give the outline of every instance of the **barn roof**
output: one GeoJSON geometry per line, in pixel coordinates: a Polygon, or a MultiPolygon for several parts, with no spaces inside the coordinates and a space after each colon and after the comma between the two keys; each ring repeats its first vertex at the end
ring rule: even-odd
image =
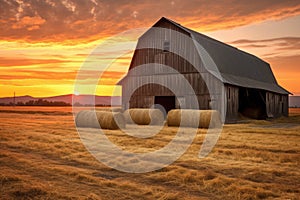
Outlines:
{"type": "MultiPolygon", "coordinates": [[[[225,83],[243,87],[250,88],[264,89],[265,90],[283,94],[291,94],[279,85],[276,80],[271,69],[270,65],[266,62],[253,55],[221,42],[200,33],[196,32],[181,25],[169,19],[162,17],[156,24],[161,20],[165,20],[171,23],[185,31],[189,33],[196,43],[199,43],[206,51],[210,56],[216,65],[217,69],[208,64],[209,65],[204,65],[208,71],[214,75],[223,82],[225,83]],[[218,70],[221,73],[217,73],[218,70]]],[[[202,52],[198,47],[198,52],[201,57],[202,52]]]]}

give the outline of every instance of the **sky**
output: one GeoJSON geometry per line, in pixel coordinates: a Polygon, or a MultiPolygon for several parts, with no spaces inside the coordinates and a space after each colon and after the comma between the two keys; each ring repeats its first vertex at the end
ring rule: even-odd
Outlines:
{"type": "MultiPolygon", "coordinates": [[[[39,97],[53,96],[74,93],[74,85],[77,73],[94,49],[112,37],[126,31],[141,28],[149,28],[163,16],[173,20],[189,28],[202,33],[255,55],[269,62],[279,84],[295,95],[300,95],[300,1],[292,0],[268,0],[264,1],[258,0],[247,1],[241,0],[192,0],[186,1],[172,0],[168,1],[106,0],[64,0],[60,1],[50,0],[0,0],[0,97],[13,96],[14,92],[17,96],[28,95],[39,97]]],[[[100,85],[96,91],[96,95],[120,95],[121,88],[113,86],[127,73],[133,50],[131,49],[118,58],[102,76],[100,85]]],[[[105,51],[101,56],[111,60],[121,52],[105,51]]],[[[130,39],[135,42],[140,34],[136,33],[130,39]]],[[[103,64],[100,59],[99,65],[103,64]]]]}

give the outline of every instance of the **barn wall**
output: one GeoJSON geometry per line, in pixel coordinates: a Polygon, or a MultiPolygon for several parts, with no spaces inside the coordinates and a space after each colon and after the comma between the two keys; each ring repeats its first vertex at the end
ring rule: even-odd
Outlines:
{"type": "Polygon", "coordinates": [[[273,117],[288,116],[288,95],[279,94],[270,92],[266,92],[266,108],[268,117],[273,118],[273,117]]]}
{"type": "MultiPolygon", "coordinates": [[[[193,97],[193,93],[189,93],[187,87],[182,84],[181,77],[175,74],[162,74],[158,75],[138,76],[128,76],[124,82],[122,89],[122,94],[123,102],[130,100],[130,105],[124,105],[125,109],[129,107],[133,108],[144,107],[149,107],[153,105],[154,101],[154,96],[175,96],[175,94],[165,87],[161,86],[164,85],[172,85],[176,90],[177,96],[181,98],[184,103],[184,108],[194,108],[195,106],[193,97]],[[142,86],[141,83],[143,79],[155,83],[159,82],[162,84],[147,84],[142,86]],[[137,88],[135,87],[140,86],[130,97],[129,91],[133,91],[132,87],[133,88],[137,88]],[[151,101],[148,99],[152,99],[151,101]]],[[[213,91],[215,94],[210,95],[205,83],[199,73],[192,73],[190,74],[183,74],[184,77],[192,87],[198,101],[198,105],[200,109],[210,109],[210,103],[212,99],[217,94],[218,90],[213,91]]],[[[212,78],[211,82],[214,83],[214,78],[208,74],[204,74],[203,76],[207,76],[206,79],[212,78]]],[[[221,108],[221,105],[217,106],[221,108]]]]}
{"type": "MultiPolygon", "coordinates": [[[[130,103],[122,105],[124,109],[131,108],[149,107],[153,105],[155,96],[175,96],[163,87],[157,85],[149,84],[141,87],[141,83],[145,80],[155,83],[161,83],[164,85],[171,85],[175,87],[178,96],[180,96],[176,103],[177,107],[179,101],[184,102],[184,108],[194,108],[195,102],[192,95],[182,83],[181,75],[184,77],[192,87],[198,101],[198,107],[201,109],[210,109],[213,104],[220,112],[223,108],[223,102],[219,101],[222,90],[223,83],[212,75],[213,74],[208,73],[204,67],[193,41],[187,37],[183,37],[170,31],[170,30],[165,29],[163,30],[156,30],[155,32],[147,31],[139,40],[130,66],[128,75],[122,81],[122,101],[126,103],[130,99],[130,103]],[[163,46],[165,41],[170,41],[170,52],[163,51],[163,46]],[[165,69],[164,65],[171,67],[177,71],[180,75],[165,69]],[[133,90],[131,89],[136,87],[140,87],[130,98],[129,92],[133,90]],[[141,71],[135,71],[134,68],[145,65],[148,65],[141,71]],[[180,50],[178,54],[172,53],[173,50],[180,50]],[[208,88],[212,88],[210,92],[208,88]]],[[[179,31],[186,36],[190,35],[172,24],[162,22],[159,24],[154,25],[179,31]]]]}
{"type": "Polygon", "coordinates": [[[235,86],[229,85],[225,85],[226,97],[227,103],[226,118],[226,122],[228,123],[232,123],[236,122],[238,117],[239,101],[239,88],[235,86]]]}

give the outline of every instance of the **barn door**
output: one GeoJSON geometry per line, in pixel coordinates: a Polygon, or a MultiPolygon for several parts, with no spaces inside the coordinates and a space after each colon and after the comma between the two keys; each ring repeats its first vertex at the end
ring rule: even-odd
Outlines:
{"type": "Polygon", "coordinates": [[[167,114],[171,109],[175,109],[175,96],[155,96],[155,104],[160,104],[165,110],[167,114]]]}
{"type": "Polygon", "coordinates": [[[239,95],[239,88],[231,86],[227,86],[226,88],[227,96],[227,120],[229,121],[233,121],[237,120],[238,114],[239,103],[238,99],[239,95]]]}

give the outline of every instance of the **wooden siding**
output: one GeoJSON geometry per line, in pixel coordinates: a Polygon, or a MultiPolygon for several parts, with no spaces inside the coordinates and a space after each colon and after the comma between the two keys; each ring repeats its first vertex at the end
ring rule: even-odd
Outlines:
{"type": "MultiPolygon", "coordinates": [[[[175,96],[172,92],[161,85],[173,86],[176,90],[177,96],[180,96],[180,101],[184,103],[184,108],[195,108],[195,100],[192,95],[195,94],[198,101],[197,106],[201,109],[211,109],[211,101],[218,102],[218,99],[222,91],[220,85],[223,85],[223,83],[207,72],[202,63],[200,57],[194,44],[188,33],[169,23],[159,23],[154,26],[159,27],[169,28],[156,30],[154,32],[148,31],[139,39],[129,70],[127,77],[122,80],[122,90],[123,102],[130,101],[129,105],[123,105],[125,109],[129,107],[148,107],[153,105],[155,96],[175,96]],[[175,51],[175,53],[163,51],[163,45],[165,41],[169,41],[170,51],[175,51]],[[194,90],[191,93],[186,86],[182,82],[182,75],[194,90]],[[134,68],[144,65],[148,65],[141,71],[135,71],[134,68]],[[138,87],[138,88],[130,98],[129,92],[138,87]],[[171,30],[179,31],[184,34],[184,37],[180,34],[172,32],[171,30]],[[173,67],[173,72],[170,72],[165,66],[173,67]],[[158,84],[149,84],[143,85],[144,81],[156,83],[158,84]],[[207,84],[212,89],[209,91],[207,84]]],[[[221,110],[222,105],[220,103],[215,106],[221,110]]],[[[176,100],[176,107],[179,107],[178,100],[176,100]]]]}
{"type": "MultiPolygon", "coordinates": [[[[206,77],[205,80],[212,79],[209,84],[217,84],[214,86],[210,86],[216,88],[215,90],[210,93],[202,77],[200,73],[192,73],[188,74],[183,74],[183,76],[194,90],[190,93],[188,89],[182,82],[182,77],[176,74],[160,74],[144,76],[128,76],[124,81],[122,89],[123,102],[127,102],[129,100],[130,96],[129,92],[135,90],[132,88],[139,88],[131,96],[132,99],[139,99],[142,101],[138,103],[138,100],[130,100],[130,104],[129,107],[141,107],[141,104],[145,104],[143,99],[150,96],[175,96],[174,92],[178,96],[185,98],[185,108],[194,108],[195,106],[193,97],[193,93],[195,94],[198,101],[198,105],[197,106],[201,109],[210,109],[210,103],[212,99],[217,103],[221,92],[219,86],[217,85],[221,83],[216,82],[214,77],[209,74],[201,74],[206,77]],[[173,92],[162,85],[171,86],[177,90],[173,92]],[[144,81],[149,82],[160,83],[162,84],[147,84],[143,85],[144,81]]],[[[216,107],[221,108],[221,103],[216,107]]],[[[129,108],[125,106],[124,109],[129,108]]]]}
{"type": "Polygon", "coordinates": [[[288,116],[288,95],[277,94],[275,93],[270,92],[266,92],[266,109],[268,117],[272,118],[275,117],[284,116],[288,116]]]}
{"type": "Polygon", "coordinates": [[[202,73],[204,70],[202,64],[196,48],[193,41],[188,33],[180,29],[176,26],[169,23],[161,22],[154,25],[154,28],[148,30],[144,35],[140,37],[129,70],[137,66],[147,63],[159,63],[171,66],[179,72],[184,73],[198,72],[193,66],[197,67],[202,73]],[[165,41],[169,41],[170,52],[163,51],[163,48],[165,41]]]}
{"type": "Polygon", "coordinates": [[[239,88],[235,86],[230,85],[226,85],[225,87],[226,95],[227,104],[226,117],[226,122],[228,123],[232,123],[236,122],[237,118],[238,118],[239,100],[239,88]]]}

